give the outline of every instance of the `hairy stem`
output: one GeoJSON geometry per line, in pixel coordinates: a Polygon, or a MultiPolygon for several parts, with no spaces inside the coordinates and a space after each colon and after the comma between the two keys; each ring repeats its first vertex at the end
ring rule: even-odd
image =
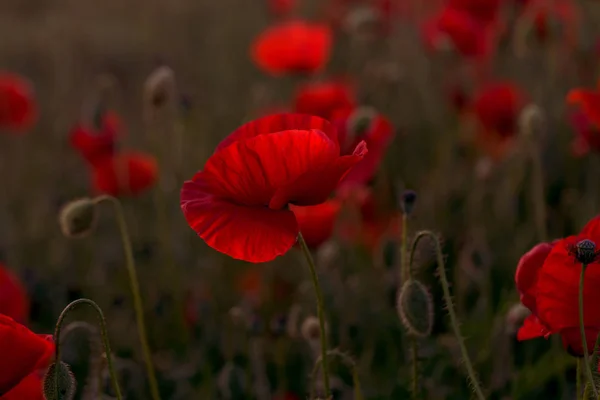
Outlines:
{"type": "Polygon", "coordinates": [[[459,345],[461,354],[473,392],[478,400],[486,400],[466,348],[460,329],[459,323],[451,296],[445,270],[445,264],[440,242],[437,236],[430,231],[422,231],[417,233],[412,245],[411,258],[414,257],[414,253],[419,241],[425,237],[431,238],[435,244],[435,248],[439,278],[442,286],[445,304],[449,315],[452,328],[455,336],[459,345]]]}
{"type": "MultiPolygon", "coordinates": [[[[412,277],[412,271],[411,269],[414,256],[415,247],[411,248],[410,258],[407,251],[408,249],[407,239],[408,235],[408,216],[403,213],[402,218],[401,245],[400,251],[401,255],[401,279],[397,290],[401,290],[402,285],[412,277]]],[[[411,362],[412,366],[411,371],[411,399],[419,399],[420,387],[419,383],[420,379],[419,374],[418,349],[418,345],[417,338],[411,336],[410,340],[411,362]]]]}
{"type": "Polygon", "coordinates": [[[144,309],[141,296],[139,283],[129,234],[122,206],[119,200],[112,196],[104,195],[96,198],[94,202],[99,203],[103,201],[108,201],[113,205],[119,228],[126,260],[126,265],[129,277],[139,335],[146,366],[152,400],[160,400],[158,385],[152,361],[151,354],[148,342],[144,314],[144,309]]]}
{"type": "MultiPolygon", "coordinates": [[[[340,358],[345,365],[351,370],[353,380],[354,392],[354,400],[364,400],[362,393],[361,385],[358,373],[356,364],[352,357],[347,354],[342,352],[337,349],[333,349],[325,353],[327,357],[336,357],[340,358]]],[[[315,381],[316,375],[323,361],[322,355],[316,361],[311,374],[313,384],[315,381]]],[[[315,398],[314,383],[310,389],[310,398],[311,400],[315,398]]]]}
{"type": "Polygon", "coordinates": [[[298,242],[299,242],[310,269],[311,276],[317,302],[317,315],[319,320],[320,332],[321,354],[322,359],[324,360],[322,364],[322,371],[325,395],[326,400],[330,398],[329,369],[327,359],[327,342],[324,312],[324,304],[323,297],[318,278],[314,261],[309,249],[301,233],[298,234],[298,242]]]}
{"type": "MultiPolygon", "coordinates": [[[[97,313],[100,325],[102,338],[104,346],[109,374],[117,399],[122,400],[122,396],[114,366],[112,359],[112,354],[106,326],[106,321],[103,313],[100,307],[94,302],[88,299],[78,299],[67,305],[60,315],[57,321],[54,334],[55,350],[55,363],[60,362],[61,351],[60,337],[62,326],[66,317],[70,311],[80,304],[86,304],[92,307],[97,313]]],[[[59,375],[58,372],[55,376],[55,387],[56,393],[60,393],[59,384],[59,375]]]]}

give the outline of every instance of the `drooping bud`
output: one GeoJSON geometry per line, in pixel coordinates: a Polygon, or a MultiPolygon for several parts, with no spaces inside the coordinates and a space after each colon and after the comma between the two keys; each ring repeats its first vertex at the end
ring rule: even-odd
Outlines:
{"type": "Polygon", "coordinates": [[[408,333],[418,337],[426,337],[430,335],[433,327],[433,322],[434,318],[432,297],[427,288],[421,282],[411,279],[404,283],[398,295],[397,302],[397,311],[400,318],[408,333]]]}
{"type": "Polygon", "coordinates": [[[173,70],[166,66],[161,66],[152,72],[146,80],[144,86],[144,109],[147,119],[151,119],[157,111],[164,108],[169,105],[174,106],[178,106],[178,101],[176,91],[175,74],[173,70]]]}
{"type": "Polygon", "coordinates": [[[320,326],[318,318],[314,316],[308,316],[303,322],[301,328],[301,333],[303,338],[308,342],[314,342],[320,340],[320,326]]]}
{"type": "Polygon", "coordinates": [[[521,134],[526,138],[531,139],[539,139],[542,135],[543,126],[544,120],[544,116],[543,112],[540,107],[535,104],[528,104],[523,110],[520,114],[519,119],[519,125],[521,134]]]}
{"type": "Polygon", "coordinates": [[[91,198],[83,198],[81,199],[75,200],[65,205],[61,210],[59,214],[59,224],[62,232],[66,237],[73,238],[81,238],[87,236],[93,229],[97,219],[96,204],[91,198]]]}
{"type": "Polygon", "coordinates": [[[44,377],[43,386],[43,394],[45,400],[73,400],[76,390],[76,380],[68,365],[61,361],[60,362],[51,364],[44,377]],[[58,380],[58,394],[57,391],[57,378],[58,380]]]}
{"type": "Polygon", "coordinates": [[[405,215],[410,216],[413,210],[417,199],[417,195],[415,191],[411,190],[405,190],[401,195],[400,202],[400,206],[402,211],[405,215]]]}

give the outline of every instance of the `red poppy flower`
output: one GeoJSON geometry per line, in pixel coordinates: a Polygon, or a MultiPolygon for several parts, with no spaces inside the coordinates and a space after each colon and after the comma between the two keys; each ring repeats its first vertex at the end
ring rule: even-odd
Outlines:
{"type": "Polygon", "coordinates": [[[336,130],[329,122],[318,117],[298,114],[279,114],[262,118],[243,125],[224,140],[206,163],[204,169],[184,184],[181,194],[181,206],[188,223],[209,246],[234,258],[257,263],[269,261],[289,250],[295,242],[299,231],[298,224],[292,211],[288,210],[288,205],[310,206],[324,202],[346,172],[363,158],[367,151],[365,143],[360,143],[351,155],[341,156],[336,130]]]}
{"type": "Polygon", "coordinates": [[[43,379],[40,373],[35,372],[30,374],[22,380],[12,389],[7,393],[3,395],[0,395],[0,400],[44,400],[43,389],[43,379]]]}
{"type": "Polygon", "coordinates": [[[117,114],[113,112],[105,112],[102,116],[97,127],[87,126],[81,123],[75,126],[70,135],[70,140],[71,144],[90,164],[94,164],[114,154],[117,139],[121,131],[121,121],[117,114]]]}
{"type": "Polygon", "coordinates": [[[599,80],[597,90],[581,89],[574,89],[568,92],[566,100],[568,104],[575,105],[579,107],[588,118],[590,122],[594,124],[596,127],[600,127],[600,82],[599,80]]]}
{"type": "Polygon", "coordinates": [[[330,120],[336,111],[340,110],[344,111],[348,111],[353,109],[355,105],[355,94],[353,88],[345,82],[339,81],[322,82],[310,83],[300,86],[296,92],[294,103],[294,108],[297,113],[315,115],[330,120]]]}
{"type": "Polygon", "coordinates": [[[478,137],[479,144],[492,158],[497,159],[501,158],[507,151],[512,143],[512,141],[518,130],[518,120],[520,113],[526,102],[526,97],[519,87],[510,82],[497,82],[485,86],[480,92],[476,94],[473,103],[473,111],[480,125],[480,134],[478,137]]]}
{"type": "Polygon", "coordinates": [[[497,20],[502,0],[449,0],[448,5],[450,7],[467,13],[478,20],[484,23],[489,24],[493,23],[497,20]]]}
{"type": "Polygon", "coordinates": [[[12,74],[0,71],[0,129],[6,129],[14,131],[22,131],[31,127],[37,118],[37,109],[31,84],[22,77],[12,74]]]}
{"type": "Polygon", "coordinates": [[[293,211],[303,236],[307,244],[311,248],[318,248],[332,236],[337,217],[341,208],[341,203],[335,199],[331,199],[322,204],[304,207],[290,206],[290,210],[293,211]]]}
{"type": "Polygon", "coordinates": [[[568,46],[576,46],[577,36],[577,14],[576,9],[571,0],[561,0],[548,3],[544,1],[535,0],[529,2],[523,12],[528,19],[533,22],[533,31],[537,39],[542,42],[547,41],[552,36],[562,37],[568,46]]]}
{"type": "Polygon", "coordinates": [[[572,154],[577,157],[581,157],[587,154],[591,150],[598,152],[600,152],[600,131],[598,127],[591,123],[591,122],[585,113],[580,110],[577,110],[569,115],[569,120],[575,132],[575,138],[572,140],[571,145],[572,154]]]}
{"type": "Polygon", "coordinates": [[[449,7],[445,7],[438,15],[426,23],[423,28],[423,36],[427,47],[432,50],[437,50],[442,49],[451,44],[457,52],[466,57],[472,57],[484,59],[491,53],[491,40],[490,35],[485,26],[482,22],[476,19],[470,14],[464,11],[449,7]]]}
{"type": "MultiPolygon", "coordinates": [[[[575,246],[583,240],[590,240],[595,243],[600,243],[600,216],[593,219],[586,225],[578,236],[571,236],[550,244],[539,244],[521,258],[516,275],[516,283],[521,296],[521,302],[533,312],[517,335],[520,341],[556,333],[561,335],[565,348],[575,355],[582,355],[583,349],[580,335],[578,302],[581,265],[573,253],[575,246]]],[[[600,283],[600,262],[594,259],[587,266],[584,285],[584,324],[588,349],[593,349],[594,343],[600,330],[600,308],[596,307],[600,300],[600,293],[596,289],[600,283]]]]}
{"type": "Polygon", "coordinates": [[[54,352],[54,345],[47,335],[36,335],[24,326],[16,322],[11,318],[4,315],[0,314],[0,354],[3,354],[0,358],[0,396],[2,396],[19,384],[23,379],[36,370],[47,366],[54,352]]]}
{"type": "Polygon", "coordinates": [[[297,74],[312,74],[322,69],[329,60],[332,38],[331,28],[324,24],[314,24],[297,20],[278,24],[268,28],[255,39],[251,49],[251,56],[256,65],[268,73],[274,75],[297,74]]]}
{"type": "Polygon", "coordinates": [[[369,108],[357,108],[352,111],[344,111],[336,113],[332,120],[338,128],[339,135],[339,139],[343,154],[347,154],[352,149],[361,141],[365,141],[370,152],[344,177],[342,185],[355,184],[361,185],[368,183],[375,175],[377,171],[394,136],[394,129],[388,119],[374,110],[369,108]]]}
{"type": "Polygon", "coordinates": [[[154,185],[157,179],[158,169],[157,163],[154,157],[143,153],[131,152],[125,152],[104,159],[95,164],[93,168],[93,184],[96,191],[115,196],[133,195],[134,196],[140,194],[154,185]]]}
{"type": "Polygon", "coordinates": [[[10,317],[20,323],[24,323],[27,321],[29,313],[29,300],[25,289],[17,277],[17,276],[0,264],[0,313],[10,317]]]}
{"type": "Polygon", "coordinates": [[[280,16],[278,17],[289,15],[294,9],[296,5],[296,0],[268,0],[268,4],[270,12],[276,16],[280,16]]]}

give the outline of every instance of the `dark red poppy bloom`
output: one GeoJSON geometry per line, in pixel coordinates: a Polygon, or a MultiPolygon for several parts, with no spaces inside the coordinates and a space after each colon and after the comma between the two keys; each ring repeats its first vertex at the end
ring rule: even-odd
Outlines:
{"type": "Polygon", "coordinates": [[[18,383],[15,387],[5,394],[0,396],[0,400],[45,400],[43,393],[43,374],[36,372],[30,374],[18,383]]]}
{"type": "Polygon", "coordinates": [[[577,157],[581,157],[588,154],[591,149],[596,152],[600,152],[600,129],[592,123],[586,114],[582,110],[577,110],[569,115],[569,120],[575,133],[575,136],[571,143],[571,150],[573,155],[577,157]]]}
{"type": "Polygon", "coordinates": [[[330,120],[336,111],[342,111],[348,112],[354,108],[356,104],[354,89],[346,82],[334,80],[334,81],[319,82],[304,84],[297,89],[294,100],[294,106],[295,112],[304,114],[315,115],[330,120]]]}
{"type": "Polygon", "coordinates": [[[30,83],[25,79],[19,76],[9,73],[0,71],[0,129],[5,129],[17,132],[23,131],[29,129],[34,123],[37,117],[37,106],[35,102],[33,89],[30,83]]]}
{"type": "Polygon", "coordinates": [[[93,185],[96,191],[115,196],[133,196],[138,195],[150,188],[156,183],[158,172],[158,166],[155,158],[147,154],[136,152],[124,152],[104,159],[98,162],[94,165],[92,170],[93,176],[93,185]]]}
{"type": "Polygon", "coordinates": [[[279,17],[289,15],[294,9],[296,5],[296,0],[267,0],[269,9],[272,14],[279,17]]]}
{"type": "Polygon", "coordinates": [[[502,0],[449,0],[448,5],[450,7],[467,13],[476,19],[486,24],[494,23],[497,20],[502,0]]]}
{"type": "Polygon", "coordinates": [[[366,144],[362,141],[350,155],[341,156],[337,133],[334,127],[327,121],[318,117],[299,114],[279,114],[262,118],[243,125],[222,141],[205,165],[204,169],[184,184],[181,194],[181,207],[189,224],[209,246],[234,258],[256,263],[269,261],[289,250],[296,241],[299,229],[294,213],[288,209],[288,205],[308,206],[323,203],[347,171],[362,159],[367,152],[366,144]]]}
{"type": "Polygon", "coordinates": [[[122,131],[120,117],[114,112],[109,112],[103,113],[98,123],[98,126],[88,125],[81,123],[75,126],[70,134],[70,143],[83,157],[87,161],[92,165],[114,154],[118,137],[122,131]]]}
{"type": "MultiPolygon", "coordinates": [[[[553,243],[543,243],[536,246],[522,257],[517,268],[516,277],[517,288],[521,295],[521,302],[532,311],[532,315],[527,319],[517,335],[520,341],[553,334],[560,334],[565,348],[575,355],[582,355],[583,351],[579,325],[579,309],[578,305],[581,264],[575,254],[576,245],[585,240],[590,240],[595,243],[600,243],[600,217],[595,217],[583,229],[579,235],[571,236],[553,243]]],[[[586,270],[584,286],[584,324],[588,349],[592,349],[600,329],[600,310],[599,306],[600,294],[596,289],[600,283],[600,262],[593,256],[586,270]]]]}
{"type": "Polygon", "coordinates": [[[264,71],[273,75],[298,74],[312,74],[321,70],[329,60],[332,41],[332,31],[327,25],[296,20],[278,24],[268,28],[255,39],[251,49],[251,56],[256,65],[264,71]]]}
{"type": "Polygon", "coordinates": [[[294,206],[290,206],[290,210],[293,211],[303,236],[307,244],[311,248],[317,248],[331,238],[339,212],[341,208],[341,203],[336,199],[332,199],[318,205],[302,207],[294,206]]]}
{"type": "Polygon", "coordinates": [[[435,51],[446,48],[449,44],[462,56],[483,59],[487,58],[491,52],[492,47],[490,33],[482,22],[474,17],[470,14],[464,11],[449,7],[445,7],[439,14],[425,24],[423,28],[423,36],[426,46],[435,51]]]}
{"type": "Polygon", "coordinates": [[[600,127],[600,82],[598,82],[598,87],[594,90],[580,88],[569,91],[566,99],[568,104],[578,106],[588,118],[590,122],[594,124],[596,127],[600,127]]]}
{"type": "Polygon", "coordinates": [[[10,317],[20,323],[24,323],[27,321],[29,314],[29,300],[25,289],[17,276],[7,269],[4,265],[0,264],[0,313],[10,317]]]}
{"type": "Polygon", "coordinates": [[[526,104],[526,97],[522,90],[516,85],[510,82],[498,82],[489,84],[481,89],[475,96],[472,104],[473,112],[480,125],[478,138],[478,143],[484,151],[494,159],[498,159],[505,155],[518,131],[518,120],[521,111],[526,104]]]}
{"type": "Polygon", "coordinates": [[[338,129],[341,148],[343,154],[347,154],[361,141],[365,141],[369,150],[368,154],[345,176],[341,184],[345,185],[350,184],[360,185],[367,184],[376,174],[394,137],[394,130],[392,125],[388,119],[374,110],[369,108],[357,108],[351,111],[335,112],[332,120],[338,129]]]}
{"type": "Polygon", "coordinates": [[[3,354],[0,358],[0,397],[6,394],[30,374],[41,368],[47,367],[54,351],[54,345],[48,335],[36,335],[24,326],[16,322],[11,318],[4,315],[0,314],[0,354],[3,354]]]}

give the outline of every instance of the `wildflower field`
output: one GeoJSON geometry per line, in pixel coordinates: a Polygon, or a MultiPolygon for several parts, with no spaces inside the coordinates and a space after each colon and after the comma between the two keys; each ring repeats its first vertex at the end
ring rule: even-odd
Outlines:
{"type": "Polygon", "coordinates": [[[600,399],[600,4],[597,0],[60,0],[0,0],[0,400],[337,400],[600,399]]]}

